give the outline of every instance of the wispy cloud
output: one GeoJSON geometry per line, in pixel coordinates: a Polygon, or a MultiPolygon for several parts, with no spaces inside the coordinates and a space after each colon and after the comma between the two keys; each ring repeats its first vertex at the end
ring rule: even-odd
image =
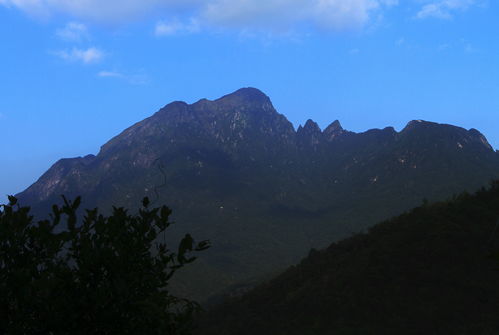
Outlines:
{"type": "Polygon", "coordinates": [[[437,48],[438,51],[445,51],[451,48],[451,44],[449,43],[444,43],[440,44],[437,48]]]}
{"type": "Polygon", "coordinates": [[[478,0],[441,0],[437,1],[434,1],[423,6],[419,12],[415,15],[419,19],[434,18],[443,19],[451,19],[455,11],[464,11],[474,5],[478,4],[478,0]]]}
{"type": "Polygon", "coordinates": [[[463,45],[464,49],[464,52],[469,54],[472,53],[479,53],[480,51],[479,49],[474,47],[471,43],[467,42],[464,40],[462,40],[463,45]]]}
{"type": "Polygon", "coordinates": [[[97,74],[99,77],[108,78],[124,78],[124,76],[122,73],[111,71],[101,71],[97,74]]]}
{"type": "Polygon", "coordinates": [[[318,28],[332,30],[345,30],[361,28],[369,23],[379,11],[398,4],[397,0],[314,0],[310,1],[296,0],[269,0],[265,1],[235,0],[213,0],[208,2],[203,13],[205,19],[209,22],[218,26],[233,27],[245,29],[252,28],[267,30],[277,29],[286,30],[297,24],[311,24],[318,28]]]}
{"type": "Polygon", "coordinates": [[[76,22],[68,22],[65,27],[57,30],[56,35],[63,40],[73,42],[79,42],[89,38],[88,27],[84,24],[76,22]]]}
{"type": "Polygon", "coordinates": [[[438,52],[443,52],[452,50],[454,52],[463,52],[467,54],[479,53],[481,50],[472,45],[470,42],[464,39],[461,39],[457,41],[441,43],[437,48],[438,52]]]}
{"type": "MultiPolygon", "coordinates": [[[[398,0],[146,0],[80,0],[0,0],[0,5],[14,7],[34,15],[53,16],[59,14],[79,20],[92,20],[105,23],[124,22],[147,16],[164,17],[163,21],[157,22],[154,33],[158,36],[169,36],[181,33],[192,33],[202,29],[229,29],[244,32],[288,32],[303,27],[336,31],[359,29],[375,25],[387,10],[400,4],[398,0]],[[192,17],[191,21],[183,21],[176,18],[192,17]]],[[[423,4],[414,16],[419,19],[435,18],[450,19],[458,12],[483,4],[487,0],[412,0],[423,4]]],[[[83,39],[87,31],[86,26],[73,22],[57,32],[62,39],[74,40],[83,39]]]]}
{"type": "MultiPolygon", "coordinates": [[[[0,0],[0,4],[16,7],[23,11],[36,15],[52,15],[61,14],[78,19],[88,19],[106,23],[132,20],[148,14],[161,15],[168,19],[188,14],[205,27],[236,29],[241,31],[254,30],[270,31],[279,30],[290,30],[303,25],[320,29],[337,30],[360,29],[378,18],[383,10],[398,4],[398,0],[147,0],[86,0],[82,1],[66,0],[0,0]]],[[[191,29],[192,25],[172,24],[170,20],[158,24],[158,34],[166,35],[191,29]]]]}
{"type": "Polygon", "coordinates": [[[0,0],[0,5],[12,7],[16,7],[29,14],[40,17],[49,17],[58,14],[107,23],[114,22],[121,22],[137,18],[149,13],[157,13],[158,10],[169,11],[176,9],[184,8],[188,5],[203,3],[203,0],[104,0],[106,1],[98,0],[0,0]]]}
{"type": "Polygon", "coordinates": [[[170,36],[178,34],[195,33],[200,31],[200,26],[198,20],[191,18],[188,23],[184,23],[177,19],[172,20],[168,21],[160,21],[156,23],[155,30],[155,36],[170,36]]]}
{"type": "Polygon", "coordinates": [[[104,57],[104,52],[100,49],[92,47],[85,49],[73,48],[70,50],[60,50],[52,53],[65,61],[72,62],[79,62],[85,64],[99,63],[104,57]]]}
{"type": "Polygon", "coordinates": [[[116,79],[124,80],[130,84],[135,85],[144,85],[150,82],[148,76],[142,73],[136,74],[128,74],[116,71],[114,71],[104,70],[97,73],[97,76],[101,78],[116,79]]]}

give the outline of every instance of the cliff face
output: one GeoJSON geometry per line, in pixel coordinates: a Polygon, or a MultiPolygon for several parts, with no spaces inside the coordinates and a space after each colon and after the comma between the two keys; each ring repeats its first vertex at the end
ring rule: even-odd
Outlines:
{"type": "Polygon", "coordinates": [[[499,156],[478,131],[422,121],[411,121],[400,133],[389,127],[355,134],[344,129],[337,120],[322,131],[312,119],[295,131],[291,123],[274,109],[269,98],[257,89],[245,88],[213,101],[204,99],[190,105],[183,102],[172,102],[150,117],[130,127],[104,145],[97,156],[60,160],[33,185],[18,195],[21,203],[31,205],[35,213],[44,215],[52,203],[60,201],[61,194],[71,197],[83,195],[83,207],[99,207],[105,210],[113,205],[136,208],[144,196],[148,196],[154,205],[167,204],[173,209],[178,225],[173,235],[188,231],[203,239],[211,239],[214,246],[187,277],[194,278],[202,271],[206,278],[181,282],[178,289],[197,297],[204,298],[242,280],[259,277],[296,261],[312,247],[320,248],[335,240],[365,228],[382,219],[419,204],[423,198],[440,199],[465,190],[474,190],[499,175],[499,156]]]}

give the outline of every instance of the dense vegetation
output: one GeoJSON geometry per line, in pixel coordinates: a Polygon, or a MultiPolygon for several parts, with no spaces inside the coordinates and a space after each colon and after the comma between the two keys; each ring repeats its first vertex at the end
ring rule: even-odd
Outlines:
{"type": "Polygon", "coordinates": [[[320,251],[312,250],[309,256],[277,277],[240,298],[234,298],[209,312],[201,321],[202,329],[199,334],[279,335],[336,334],[499,334],[499,182],[495,182],[488,190],[483,189],[473,195],[465,193],[450,200],[429,205],[425,204],[407,213],[372,227],[368,233],[354,236],[320,251]]]}
{"type": "Polygon", "coordinates": [[[3,205],[0,214],[0,334],[189,334],[192,316],[199,308],[195,302],[175,297],[169,293],[168,284],[175,272],[195,259],[189,253],[207,249],[208,241],[195,243],[189,234],[183,238],[176,253],[169,250],[164,242],[165,230],[172,224],[169,220],[171,212],[167,207],[149,209],[149,199],[143,199],[143,207],[137,215],[130,215],[124,208],[114,208],[111,216],[100,215],[97,209],[87,211],[82,223],[78,222],[76,212],[80,203],[79,197],[73,202],[65,200],[63,207],[53,206],[50,220],[34,222],[28,207],[20,207],[14,197],[9,197],[9,205],[3,205]]]}

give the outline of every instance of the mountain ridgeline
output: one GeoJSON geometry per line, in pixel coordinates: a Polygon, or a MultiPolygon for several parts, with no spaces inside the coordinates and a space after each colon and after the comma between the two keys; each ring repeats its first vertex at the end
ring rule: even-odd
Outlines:
{"type": "Polygon", "coordinates": [[[98,155],[59,160],[35,183],[17,196],[22,204],[31,206],[41,217],[53,202],[59,202],[61,193],[70,198],[81,194],[84,207],[107,209],[114,205],[131,208],[146,195],[157,205],[166,204],[173,209],[175,220],[181,224],[181,232],[189,231],[203,239],[211,239],[213,246],[195,266],[183,275],[190,280],[180,280],[175,288],[188,296],[203,300],[237,285],[243,288],[296,262],[312,248],[322,248],[339,239],[363,230],[379,221],[420,204],[423,199],[434,200],[444,199],[463,190],[474,190],[499,176],[499,156],[479,131],[423,121],[412,121],[399,133],[391,127],[358,133],[347,131],[336,120],[322,131],[311,119],[296,130],[286,118],[275,110],[269,98],[257,89],[245,88],[213,101],[203,99],[193,104],[172,102],[150,117],[130,127],[104,145],[98,155]]]}

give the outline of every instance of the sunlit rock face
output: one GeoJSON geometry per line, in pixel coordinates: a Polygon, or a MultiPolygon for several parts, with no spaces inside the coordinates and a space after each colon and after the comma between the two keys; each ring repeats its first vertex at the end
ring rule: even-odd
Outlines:
{"type": "Polygon", "coordinates": [[[71,197],[83,195],[83,207],[110,210],[112,205],[135,209],[144,196],[148,196],[154,205],[168,204],[173,210],[177,224],[172,230],[172,236],[188,231],[204,239],[211,239],[214,245],[197,267],[207,274],[206,280],[185,281],[178,287],[193,296],[205,298],[240,281],[255,278],[297,261],[311,248],[326,246],[332,241],[366,228],[375,222],[419,204],[424,199],[442,199],[464,190],[473,190],[499,176],[499,156],[478,131],[418,120],[412,121],[399,133],[391,127],[356,133],[343,129],[339,121],[335,121],[322,130],[312,119],[295,129],[285,116],[277,112],[266,95],[255,88],[244,88],[213,101],[203,99],[193,104],[182,102],[170,103],[150,117],[130,127],[104,145],[96,156],[60,160],[35,183],[17,196],[22,204],[30,205],[38,216],[46,215],[52,203],[59,202],[62,194],[71,197]]]}

